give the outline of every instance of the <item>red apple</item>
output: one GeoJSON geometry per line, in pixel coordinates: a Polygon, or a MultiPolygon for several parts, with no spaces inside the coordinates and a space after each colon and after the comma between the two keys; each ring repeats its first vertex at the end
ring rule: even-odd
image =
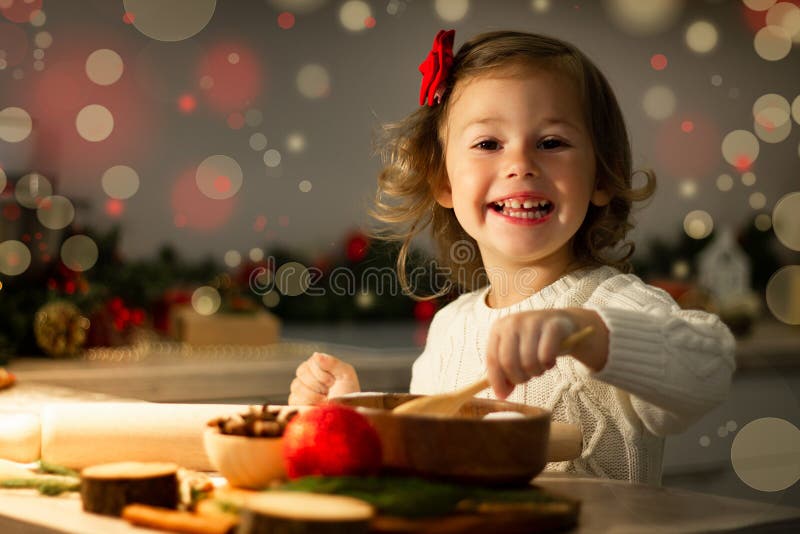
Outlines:
{"type": "Polygon", "coordinates": [[[339,405],[331,404],[320,406],[297,415],[288,423],[283,436],[283,453],[287,475],[291,479],[312,475],[325,476],[368,475],[377,474],[381,467],[382,451],[380,437],[367,418],[352,408],[339,405]]]}

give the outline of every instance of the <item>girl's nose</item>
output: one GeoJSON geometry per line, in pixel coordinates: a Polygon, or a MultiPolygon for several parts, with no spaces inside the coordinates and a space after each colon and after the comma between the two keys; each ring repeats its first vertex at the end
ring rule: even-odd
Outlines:
{"type": "Polygon", "coordinates": [[[530,150],[526,148],[521,148],[516,150],[507,152],[508,156],[506,175],[507,178],[532,177],[538,174],[538,168],[530,150]]]}

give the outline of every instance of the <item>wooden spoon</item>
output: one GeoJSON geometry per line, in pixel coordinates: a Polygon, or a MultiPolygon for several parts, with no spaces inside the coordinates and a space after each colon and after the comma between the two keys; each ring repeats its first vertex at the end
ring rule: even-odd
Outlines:
{"type": "MultiPolygon", "coordinates": [[[[489,387],[488,376],[459,390],[452,392],[425,396],[413,399],[394,408],[393,413],[398,414],[407,414],[445,417],[457,414],[462,405],[477,393],[489,387]]],[[[562,351],[568,350],[591,334],[594,330],[592,326],[588,326],[565,338],[560,347],[562,351]]]]}

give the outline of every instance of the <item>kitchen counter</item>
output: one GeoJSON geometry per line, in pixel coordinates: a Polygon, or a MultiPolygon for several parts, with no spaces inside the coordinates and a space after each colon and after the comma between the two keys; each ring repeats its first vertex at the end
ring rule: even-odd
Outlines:
{"type": "MultiPolygon", "coordinates": [[[[667,534],[725,532],[798,532],[800,528],[800,509],[702,494],[689,491],[655,487],[625,482],[568,475],[549,474],[536,477],[533,483],[548,490],[570,496],[581,500],[581,509],[577,526],[566,532],[575,533],[662,533],[667,534]]],[[[71,533],[96,534],[152,533],[158,531],[134,527],[121,520],[85,513],[81,509],[80,499],[76,494],[60,497],[44,497],[27,490],[0,490],[0,531],[31,534],[71,533]]]]}

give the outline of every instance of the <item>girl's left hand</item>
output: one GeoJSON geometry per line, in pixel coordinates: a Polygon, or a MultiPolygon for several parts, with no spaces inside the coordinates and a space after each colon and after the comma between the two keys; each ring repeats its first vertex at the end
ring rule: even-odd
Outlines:
{"type": "MultiPolygon", "coordinates": [[[[561,352],[561,344],[570,335],[590,324],[595,325],[594,344],[588,339],[577,344],[570,352],[577,358],[583,360],[579,355],[583,353],[593,353],[592,359],[596,359],[597,348],[592,349],[591,345],[602,346],[602,336],[605,336],[605,344],[607,348],[607,331],[603,322],[597,314],[589,310],[568,309],[531,311],[512,314],[497,320],[492,326],[488,340],[486,357],[489,382],[498,398],[504,399],[511,393],[516,385],[541,375],[555,365],[556,358],[561,352]]],[[[603,368],[594,361],[592,367],[603,368]]],[[[602,355],[603,365],[607,354],[602,355]]]]}

